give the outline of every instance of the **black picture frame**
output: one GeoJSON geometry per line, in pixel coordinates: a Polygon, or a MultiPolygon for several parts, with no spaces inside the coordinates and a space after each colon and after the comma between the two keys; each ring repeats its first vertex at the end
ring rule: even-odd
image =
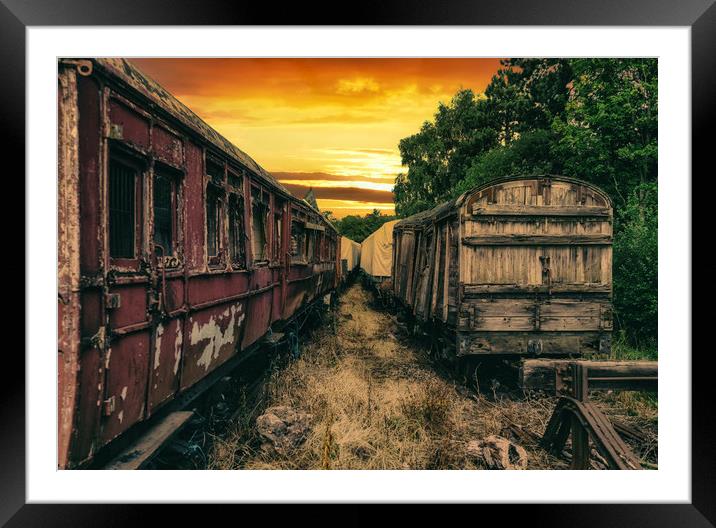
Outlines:
{"type": "MultiPolygon", "coordinates": [[[[126,0],[109,2],[94,0],[0,0],[0,66],[4,82],[0,83],[0,109],[3,152],[13,153],[14,175],[25,174],[24,157],[16,155],[25,150],[25,30],[27,26],[100,25],[242,25],[324,24],[337,25],[454,25],[683,26],[691,27],[692,63],[692,173],[703,175],[700,181],[713,178],[710,150],[716,93],[716,0],[612,0],[590,1],[546,0],[453,0],[446,2],[388,0],[350,4],[345,11],[336,4],[332,10],[319,4],[293,3],[278,8],[270,3],[227,3],[211,0],[196,2],[189,0],[126,0]]],[[[692,355],[692,500],[691,504],[509,505],[509,523],[523,522],[527,525],[630,526],[716,526],[716,456],[716,440],[710,410],[710,350],[703,349],[692,355]]],[[[134,505],[25,505],[25,364],[22,356],[8,347],[5,352],[3,380],[0,387],[0,523],[9,526],[80,526],[86,522],[95,526],[125,525],[147,519],[146,508],[134,505]]],[[[187,508],[163,507],[162,524],[171,525],[174,519],[187,521],[187,508]]],[[[692,328],[702,333],[710,310],[698,311],[693,303],[692,328]]],[[[425,516],[420,507],[401,514],[404,521],[425,516]]],[[[361,513],[347,516],[355,523],[372,522],[370,515],[361,513]]],[[[698,193],[692,200],[692,210],[697,210],[708,193],[698,193]]],[[[14,176],[18,196],[26,196],[22,179],[14,176]]],[[[690,354],[688,342],[680,353],[690,354]]],[[[554,501],[559,502],[559,490],[555,490],[554,501]]],[[[17,247],[33,241],[23,240],[17,247]]],[[[14,229],[18,238],[25,235],[14,229]]]]}

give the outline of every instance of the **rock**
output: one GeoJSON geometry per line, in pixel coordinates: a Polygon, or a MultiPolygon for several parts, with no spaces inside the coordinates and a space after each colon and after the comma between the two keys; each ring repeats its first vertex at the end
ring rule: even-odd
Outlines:
{"type": "Polygon", "coordinates": [[[256,419],[257,429],[263,440],[261,447],[264,451],[269,453],[273,452],[284,455],[289,453],[302,444],[310,430],[310,423],[312,415],[291,408],[287,406],[276,406],[266,409],[265,413],[256,419]]]}
{"type": "Polygon", "coordinates": [[[523,470],[527,468],[527,454],[524,448],[516,444],[505,438],[495,435],[491,435],[480,441],[475,440],[468,442],[466,449],[467,453],[482,460],[489,469],[523,470]]]}

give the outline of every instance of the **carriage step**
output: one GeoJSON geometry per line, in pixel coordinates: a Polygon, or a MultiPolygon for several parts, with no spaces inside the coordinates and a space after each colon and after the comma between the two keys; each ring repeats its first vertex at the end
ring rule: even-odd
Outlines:
{"type": "Polygon", "coordinates": [[[163,418],[145,434],[121,453],[108,464],[104,469],[119,470],[130,470],[139,469],[149,461],[163,445],[185,425],[194,413],[191,411],[178,411],[169,414],[163,418]]]}

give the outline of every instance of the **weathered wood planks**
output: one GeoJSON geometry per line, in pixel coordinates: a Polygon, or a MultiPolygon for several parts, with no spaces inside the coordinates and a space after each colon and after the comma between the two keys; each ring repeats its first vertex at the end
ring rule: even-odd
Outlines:
{"type": "MultiPolygon", "coordinates": [[[[654,385],[658,376],[658,363],[654,361],[579,361],[588,371],[588,380],[590,389],[601,390],[620,388],[624,390],[643,390],[646,385],[654,385]]],[[[520,385],[523,389],[556,391],[555,381],[557,369],[568,367],[575,360],[563,359],[526,359],[521,363],[519,379],[520,385]]]]}
{"type": "Polygon", "coordinates": [[[526,216],[579,216],[608,217],[610,214],[610,208],[606,207],[588,206],[546,206],[524,205],[512,205],[484,206],[479,204],[475,204],[472,210],[472,214],[476,216],[517,216],[521,215],[526,216]]]}
{"type": "Polygon", "coordinates": [[[470,236],[463,238],[462,243],[471,246],[484,246],[497,245],[501,246],[520,245],[532,246],[535,245],[567,245],[571,246],[594,245],[611,245],[613,236],[605,234],[563,235],[511,233],[503,235],[499,234],[476,236],[470,236]]]}
{"type": "Polygon", "coordinates": [[[593,352],[606,353],[610,350],[612,324],[611,303],[612,279],[612,207],[608,196],[590,184],[561,176],[507,179],[484,185],[454,200],[399,222],[394,231],[394,247],[399,248],[402,266],[394,266],[394,291],[400,302],[432,332],[441,326],[456,338],[457,355],[474,354],[576,355],[593,352]]]}
{"type": "Polygon", "coordinates": [[[191,411],[180,411],[171,413],[166,416],[155,425],[145,434],[132,444],[107,465],[104,469],[119,470],[132,470],[139,469],[150,460],[153,455],[177,432],[182,428],[194,413],[191,411]]]}

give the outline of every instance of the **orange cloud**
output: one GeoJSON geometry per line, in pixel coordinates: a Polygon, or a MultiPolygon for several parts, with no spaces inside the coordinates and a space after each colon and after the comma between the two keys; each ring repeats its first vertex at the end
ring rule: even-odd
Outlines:
{"type": "Polygon", "coordinates": [[[403,171],[397,146],[400,139],[416,132],[424,121],[431,119],[440,101],[447,102],[460,87],[482,92],[499,66],[499,59],[461,58],[405,58],[341,58],[319,59],[286,58],[188,59],[142,59],[132,59],[139,68],[158,81],[212,126],[283,181],[315,187],[321,206],[321,194],[328,189],[361,189],[380,193],[380,199],[369,198],[370,192],[358,201],[346,197],[342,208],[339,195],[346,196],[346,191],[331,191],[330,204],[338,217],[347,209],[360,210],[369,202],[392,208],[392,203],[385,202],[397,174],[403,171]]]}
{"type": "Polygon", "coordinates": [[[378,92],[380,89],[380,85],[372,78],[357,77],[352,79],[339,79],[336,88],[336,92],[340,94],[356,94],[366,92],[378,92]]]}

